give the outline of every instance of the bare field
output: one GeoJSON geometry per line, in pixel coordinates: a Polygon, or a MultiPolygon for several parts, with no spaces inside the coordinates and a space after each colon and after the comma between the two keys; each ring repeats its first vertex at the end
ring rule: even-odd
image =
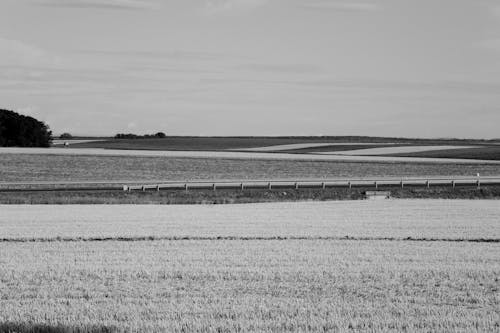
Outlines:
{"type": "Polygon", "coordinates": [[[469,244],[434,242],[336,241],[214,241],[100,242],[0,243],[0,322],[24,322],[84,328],[97,325],[113,331],[147,332],[219,332],[252,331],[265,332],[376,331],[386,332],[415,331],[423,332],[436,331],[493,332],[499,328],[500,248],[498,244],[469,244]]]}
{"type": "Polygon", "coordinates": [[[419,176],[472,176],[479,172],[483,175],[500,175],[500,164],[466,164],[392,163],[306,161],[220,159],[151,157],[125,156],[72,156],[56,155],[0,154],[0,180],[4,182],[15,181],[81,181],[182,180],[225,179],[281,179],[292,178],[296,179],[313,178],[359,177],[384,176],[388,177],[419,176]]]}

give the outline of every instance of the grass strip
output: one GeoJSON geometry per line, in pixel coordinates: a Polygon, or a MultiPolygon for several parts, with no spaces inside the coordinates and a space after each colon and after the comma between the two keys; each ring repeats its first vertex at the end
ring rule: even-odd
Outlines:
{"type": "Polygon", "coordinates": [[[319,236],[271,236],[267,237],[261,236],[213,236],[209,237],[189,236],[138,236],[136,237],[64,237],[42,238],[33,237],[5,238],[0,238],[0,243],[22,243],[43,242],[47,243],[52,242],[102,242],[106,241],[125,242],[162,241],[298,241],[340,241],[344,240],[349,241],[395,241],[399,242],[403,241],[424,242],[459,242],[482,243],[500,243],[500,238],[454,238],[400,237],[350,237],[352,236],[337,237],[329,236],[325,237],[319,236]]]}
{"type": "MultiPolygon", "coordinates": [[[[15,193],[0,193],[0,204],[131,204],[158,204],[162,205],[183,204],[231,204],[277,202],[312,201],[353,200],[360,200],[365,199],[365,191],[374,191],[373,187],[360,187],[351,189],[343,188],[284,190],[226,190],[166,191],[127,192],[117,191],[82,192],[37,192],[15,193]]],[[[379,190],[391,192],[391,197],[401,199],[500,199],[500,185],[485,185],[480,188],[472,187],[458,187],[454,189],[449,186],[439,186],[428,188],[406,186],[405,188],[379,188],[379,190]]]]}

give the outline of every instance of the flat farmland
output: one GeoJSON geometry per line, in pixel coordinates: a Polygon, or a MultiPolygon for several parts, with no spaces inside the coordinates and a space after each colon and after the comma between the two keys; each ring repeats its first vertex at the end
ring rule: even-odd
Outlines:
{"type": "Polygon", "coordinates": [[[286,145],[309,145],[314,146],[318,144],[327,144],[338,145],[344,143],[348,144],[373,145],[379,144],[383,146],[387,144],[418,145],[468,145],[499,144],[498,140],[472,140],[450,139],[418,139],[400,138],[380,137],[346,136],[276,137],[183,137],[170,136],[166,138],[156,139],[151,138],[145,139],[117,139],[109,138],[99,141],[76,143],[73,147],[86,148],[129,149],[164,150],[184,150],[206,151],[235,150],[286,145]]]}
{"type": "Polygon", "coordinates": [[[41,205],[0,205],[0,238],[21,240],[25,238],[38,240],[112,238],[173,238],[177,237],[198,238],[236,237],[245,238],[301,237],[314,239],[323,237],[336,238],[414,238],[460,240],[489,238],[500,239],[500,225],[497,220],[500,215],[500,200],[408,200],[308,202],[269,203],[228,205],[122,205],[118,206],[102,205],[65,205],[61,206],[41,205]]]}
{"type": "Polygon", "coordinates": [[[392,154],[387,156],[412,157],[439,158],[448,158],[471,159],[500,160],[500,146],[496,145],[497,146],[491,146],[476,148],[469,148],[455,149],[432,151],[420,152],[406,153],[392,154]]]}
{"type": "Polygon", "coordinates": [[[497,201],[434,201],[400,200],[383,202],[310,203],[220,206],[121,206],[117,208],[86,206],[66,206],[56,212],[53,206],[0,206],[0,285],[0,329],[27,332],[33,327],[85,332],[244,332],[393,331],[461,331],[474,332],[497,331],[500,324],[500,245],[499,206],[497,201]],[[126,239],[130,235],[169,236],[164,238],[126,239]],[[96,241],[99,235],[113,237],[96,241]]]}
{"type": "Polygon", "coordinates": [[[84,332],[100,331],[157,332],[265,332],[406,331],[419,332],[440,331],[495,332],[499,328],[500,248],[497,244],[469,244],[435,242],[431,243],[372,241],[247,241],[211,240],[204,241],[102,242],[0,243],[0,320],[6,328],[29,323],[31,327],[42,324],[46,327],[63,327],[84,332]]]}
{"type": "Polygon", "coordinates": [[[470,176],[479,173],[486,176],[500,174],[500,164],[450,164],[382,162],[346,162],[324,161],[290,160],[220,159],[212,158],[185,158],[130,156],[37,155],[21,154],[0,154],[0,180],[4,182],[25,181],[101,181],[192,180],[215,179],[263,179],[308,178],[363,177],[382,176],[386,177],[451,176],[470,176]]]}

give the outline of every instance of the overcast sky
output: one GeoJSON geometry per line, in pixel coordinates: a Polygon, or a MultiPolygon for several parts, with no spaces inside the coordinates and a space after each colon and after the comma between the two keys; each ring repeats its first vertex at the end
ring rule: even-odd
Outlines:
{"type": "Polygon", "coordinates": [[[112,135],[118,132],[148,133],[162,130],[171,135],[373,135],[386,136],[500,138],[500,2],[496,0],[0,0],[0,107],[34,116],[47,122],[56,134],[66,131],[81,135],[112,135]]]}

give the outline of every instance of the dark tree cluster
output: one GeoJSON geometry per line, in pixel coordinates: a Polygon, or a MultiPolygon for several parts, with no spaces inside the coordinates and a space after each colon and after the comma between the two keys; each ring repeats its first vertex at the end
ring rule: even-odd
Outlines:
{"type": "Polygon", "coordinates": [[[51,145],[52,137],[52,133],[46,124],[32,117],[21,115],[15,112],[6,110],[0,109],[0,146],[5,147],[48,147],[51,145]]]}
{"type": "Polygon", "coordinates": [[[116,134],[114,138],[117,139],[139,139],[158,138],[166,138],[166,134],[162,132],[157,132],[159,133],[152,134],[138,135],[130,133],[125,134],[123,133],[116,134]]]}

